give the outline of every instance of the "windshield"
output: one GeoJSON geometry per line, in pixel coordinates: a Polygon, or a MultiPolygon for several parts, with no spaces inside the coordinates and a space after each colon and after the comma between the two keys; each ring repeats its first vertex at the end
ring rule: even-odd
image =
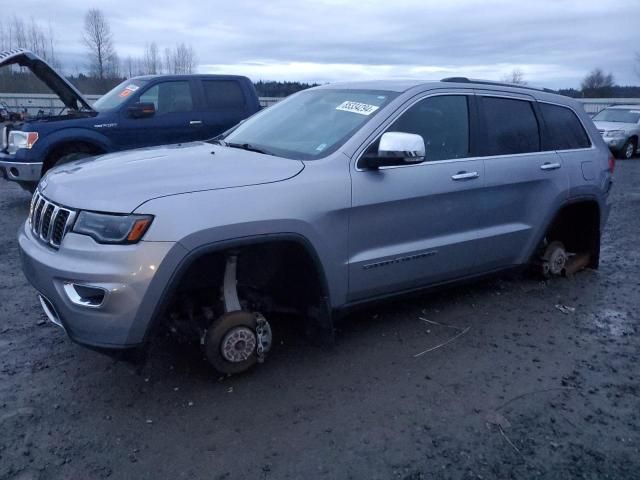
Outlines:
{"type": "Polygon", "coordinates": [[[136,79],[134,80],[128,80],[123,82],[98,99],[92,107],[99,112],[112,110],[117,108],[139,89],[149,82],[146,80],[136,79]]]}
{"type": "Polygon", "coordinates": [[[619,123],[637,123],[640,119],[640,105],[637,110],[611,109],[607,109],[603,110],[596,115],[593,119],[595,121],[618,122],[619,123]]]}
{"type": "Polygon", "coordinates": [[[319,89],[300,92],[264,110],[238,126],[221,139],[226,143],[240,145],[287,158],[312,159],[324,156],[336,150],[357,130],[375,115],[385,105],[399,94],[387,91],[319,89]]]}

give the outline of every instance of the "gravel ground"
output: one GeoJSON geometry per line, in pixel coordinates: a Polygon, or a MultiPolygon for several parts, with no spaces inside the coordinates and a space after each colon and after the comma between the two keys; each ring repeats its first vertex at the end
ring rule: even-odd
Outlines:
{"type": "Polygon", "coordinates": [[[219,380],[197,354],[169,343],[157,349],[151,361],[140,370],[72,344],[57,327],[45,321],[34,292],[21,275],[15,233],[27,212],[29,196],[15,186],[0,181],[0,248],[0,479],[240,479],[313,479],[549,478],[622,479],[640,478],[640,330],[638,326],[640,298],[640,160],[617,163],[615,205],[604,239],[600,271],[584,271],[571,280],[557,279],[547,283],[512,275],[384,304],[351,315],[340,326],[336,346],[329,350],[309,346],[295,333],[285,335],[267,363],[248,374],[219,380]],[[414,357],[419,353],[469,329],[442,348],[414,357]],[[562,313],[555,304],[571,306],[576,312],[562,313]]]}

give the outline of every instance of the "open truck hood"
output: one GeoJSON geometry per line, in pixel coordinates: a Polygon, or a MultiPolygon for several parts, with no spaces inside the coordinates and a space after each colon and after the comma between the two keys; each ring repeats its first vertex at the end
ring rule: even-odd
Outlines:
{"type": "Polygon", "coordinates": [[[8,66],[15,64],[29,69],[34,75],[48,86],[52,91],[58,95],[65,106],[72,110],[78,111],[82,110],[87,111],[93,111],[92,107],[88,103],[74,86],[42,59],[31,51],[19,48],[1,52],[0,55],[0,67],[8,66]]]}

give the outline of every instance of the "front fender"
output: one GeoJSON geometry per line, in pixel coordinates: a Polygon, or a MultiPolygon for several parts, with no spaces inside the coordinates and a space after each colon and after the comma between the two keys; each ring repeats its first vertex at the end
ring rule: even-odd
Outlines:
{"type": "Polygon", "coordinates": [[[113,143],[104,135],[91,129],[75,127],[76,128],[64,128],[50,134],[43,138],[44,142],[39,145],[40,142],[36,143],[39,148],[38,155],[42,161],[46,159],[53,149],[60,145],[67,143],[81,142],[94,145],[106,153],[114,150],[113,143]]]}

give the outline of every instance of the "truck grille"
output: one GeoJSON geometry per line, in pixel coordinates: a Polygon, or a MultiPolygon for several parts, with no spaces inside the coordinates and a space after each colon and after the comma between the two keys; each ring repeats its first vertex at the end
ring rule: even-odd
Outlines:
{"type": "Polygon", "coordinates": [[[37,191],[32,198],[29,217],[29,224],[35,237],[54,248],[58,249],[64,237],[71,227],[76,215],[75,211],[60,206],[48,200],[37,191]]]}

